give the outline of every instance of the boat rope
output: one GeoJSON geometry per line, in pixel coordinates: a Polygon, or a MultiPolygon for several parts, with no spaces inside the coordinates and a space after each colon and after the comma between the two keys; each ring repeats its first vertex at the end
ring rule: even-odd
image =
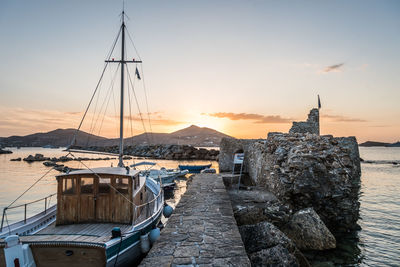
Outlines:
{"type": "MultiPolygon", "coordinates": [[[[142,70],[143,89],[146,102],[146,107],[148,122],[149,120],[150,133],[153,133],[153,130],[151,124],[149,108],[149,103],[147,99],[147,95],[146,84],[144,76],[143,63],[140,66],[141,72],[142,70]]],[[[126,29],[127,34],[128,32],[128,37],[140,61],[143,61],[138,51],[131,35],[128,29],[126,29]]],[[[154,143],[154,140],[153,135],[150,135],[153,143],[154,143]]]]}
{"type": "MultiPolygon", "coordinates": [[[[111,92],[113,95],[113,90],[117,74],[120,64],[118,64],[117,68],[114,73],[114,75],[111,81],[110,86],[106,92],[106,96],[96,117],[96,112],[94,112],[94,116],[92,116],[92,120],[91,127],[89,131],[89,134],[94,134],[97,123],[101,116],[101,123],[98,132],[100,133],[103,123],[108,106],[111,96],[111,92]],[[104,113],[103,111],[103,107],[104,109],[104,113]]],[[[87,148],[89,146],[89,142],[91,135],[88,135],[86,145],[87,148]]],[[[114,104],[115,106],[115,102],[114,100],[114,104]]]]}
{"type": "MultiPolygon", "coordinates": [[[[68,153],[78,161],[96,176],[100,179],[104,179],[103,178],[88,166],[84,163],[81,160],[71,153],[68,153]]],[[[119,190],[110,184],[107,183],[107,185],[124,198],[130,203],[135,206],[137,205],[120,192],[119,191],[119,190]]]]}
{"type": "MultiPolygon", "coordinates": [[[[142,77],[143,82],[143,86],[145,98],[147,112],[150,131],[152,133],[153,133],[152,128],[148,103],[147,91],[146,89],[144,73],[143,67],[143,63],[140,65],[142,77]]],[[[128,29],[126,29],[126,31],[128,35],[129,40],[130,40],[133,47],[140,61],[142,61],[142,60],[138,51],[135,45],[128,29]]],[[[153,136],[151,135],[152,142],[154,142],[153,136]]]]}
{"type": "Polygon", "coordinates": [[[26,193],[40,181],[49,173],[55,168],[54,165],[53,167],[49,169],[46,173],[37,180],[27,189],[21,194],[12,202],[7,206],[7,210],[9,208],[17,201],[26,193]]]}
{"type": "MultiPolygon", "coordinates": [[[[69,147],[73,146],[76,140],[77,135],[87,114],[92,102],[101,82],[108,65],[108,62],[105,63],[105,64],[99,80],[92,95],[88,105],[80,122],[78,128],[77,128],[73,137],[71,141],[71,143],[69,147]]],[[[107,55],[107,60],[109,60],[116,45],[119,37],[122,30],[122,28],[121,28],[118,33],[116,38],[115,39],[113,44],[112,47],[107,55]]]]}
{"type": "Polygon", "coordinates": [[[127,71],[128,80],[130,81],[131,85],[131,87],[135,100],[139,113],[140,118],[142,123],[142,125],[144,129],[146,138],[148,143],[149,143],[148,133],[147,133],[145,125],[143,118],[142,113],[140,109],[138,101],[135,90],[134,91],[134,86],[132,82],[131,76],[129,70],[128,66],[126,69],[127,71]]]}

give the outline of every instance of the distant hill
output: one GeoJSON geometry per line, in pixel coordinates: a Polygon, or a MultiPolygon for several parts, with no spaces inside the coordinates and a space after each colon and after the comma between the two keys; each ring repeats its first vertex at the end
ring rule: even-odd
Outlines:
{"type": "MultiPolygon", "coordinates": [[[[230,136],[209,128],[192,125],[192,126],[186,128],[172,133],[145,133],[124,139],[124,144],[127,145],[152,144],[177,144],[199,146],[218,146],[223,137],[230,137],[230,136]]],[[[0,138],[0,145],[5,146],[36,147],[49,146],[64,147],[70,145],[72,139],[76,129],[58,129],[45,133],[39,133],[23,136],[13,136],[0,138]]],[[[76,140],[76,145],[84,147],[89,146],[109,146],[118,145],[119,139],[111,139],[86,133],[86,132],[79,131],[76,140]]]]}
{"type": "Polygon", "coordinates": [[[388,145],[389,143],[382,142],[370,141],[366,141],[366,142],[359,144],[359,146],[366,147],[384,146],[388,145]]]}
{"type": "Polygon", "coordinates": [[[400,141],[399,141],[395,143],[378,142],[374,141],[369,141],[359,144],[359,146],[366,147],[374,147],[378,146],[387,147],[400,147],[400,141]]]}
{"type": "Polygon", "coordinates": [[[400,147],[400,141],[397,142],[392,144],[389,144],[385,146],[387,147],[400,147]]]}

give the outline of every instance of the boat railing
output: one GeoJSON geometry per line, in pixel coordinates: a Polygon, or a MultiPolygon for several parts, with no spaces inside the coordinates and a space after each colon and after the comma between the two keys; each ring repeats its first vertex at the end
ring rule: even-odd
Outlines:
{"type": "Polygon", "coordinates": [[[43,198],[39,199],[26,203],[15,206],[11,206],[3,208],[3,210],[0,228],[0,232],[2,232],[4,224],[4,219],[7,218],[7,211],[13,209],[24,207],[24,218],[23,223],[26,224],[27,218],[27,209],[29,205],[37,203],[41,201],[44,201],[44,214],[46,214],[48,209],[49,209],[51,198],[57,193],[53,193],[43,198]]]}
{"type": "Polygon", "coordinates": [[[142,222],[151,217],[154,216],[154,210],[158,211],[161,205],[163,205],[163,194],[161,189],[160,189],[156,197],[149,201],[145,203],[139,205],[135,205],[134,210],[134,215],[133,220],[135,225],[142,222]]]}

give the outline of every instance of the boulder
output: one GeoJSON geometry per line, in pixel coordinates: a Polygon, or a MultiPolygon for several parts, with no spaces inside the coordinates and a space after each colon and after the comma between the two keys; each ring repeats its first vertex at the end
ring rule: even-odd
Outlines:
{"type": "Polygon", "coordinates": [[[8,150],[7,150],[0,148],[0,154],[9,154],[14,153],[12,151],[8,150]]]}
{"type": "Polygon", "coordinates": [[[21,161],[22,160],[21,157],[17,157],[19,158],[10,159],[10,161],[21,161]]]}
{"type": "Polygon", "coordinates": [[[246,250],[253,265],[260,266],[272,265],[276,264],[276,266],[286,266],[289,261],[291,266],[298,266],[298,262],[294,254],[296,252],[296,248],[293,242],[288,237],[272,224],[267,222],[262,222],[257,224],[239,226],[239,230],[246,250]]]}
{"type": "Polygon", "coordinates": [[[262,267],[266,266],[281,267],[291,266],[295,267],[300,265],[296,258],[293,254],[289,252],[287,248],[280,244],[276,245],[276,246],[258,251],[250,254],[249,258],[253,267],[258,266],[262,267]]]}
{"type": "Polygon", "coordinates": [[[236,221],[239,226],[243,225],[256,224],[265,221],[273,224],[279,227],[285,225],[289,220],[291,211],[288,206],[281,203],[273,194],[261,189],[241,190],[232,189],[228,191],[231,199],[234,214],[236,221]]]}
{"type": "Polygon", "coordinates": [[[312,208],[308,208],[299,211],[294,214],[288,224],[281,228],[284,233],[295,243],[296,247],[302,250],[319,250],[332,249],[336,247],[336,242],[335,238],[329,230],[322,221],[316,212],[312,208]]]}

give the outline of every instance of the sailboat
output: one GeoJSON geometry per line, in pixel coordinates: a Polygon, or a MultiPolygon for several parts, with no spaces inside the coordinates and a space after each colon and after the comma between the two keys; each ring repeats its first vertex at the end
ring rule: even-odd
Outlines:
{"type": "Polygon", "coordinates": [[[119,158],[118,167],[87,168],[82,170],[78,170],[56,176],[57,184],[57,204],[48,207],[48,197],[39,200],[45,202],[45,210],[27,219],[26,212],[27,206],[36,201],[16,206],[8,206],[3,211],[0,232],[0,266],[55,266],[59,267],[68,266],[124,266],[134,264],[149,248],[148,233],[155,229],[161,218],[164,201],[162,189],[159,183],[149,177],[142,176],[139,171],[131,169],[123,164],[124,70],[127,63],[142,63],[139,60],[125,60],[125,24],[123,11],[120,32],[117,39],[121,36],[121,59],[118,61],[108,59],[106,64],[116,62],[120,63],[121,84],[119,158]],[[25,215],[23,220],[9,225],[5,225],[7,211],[21,206],[25,208],[25,215]]]}

